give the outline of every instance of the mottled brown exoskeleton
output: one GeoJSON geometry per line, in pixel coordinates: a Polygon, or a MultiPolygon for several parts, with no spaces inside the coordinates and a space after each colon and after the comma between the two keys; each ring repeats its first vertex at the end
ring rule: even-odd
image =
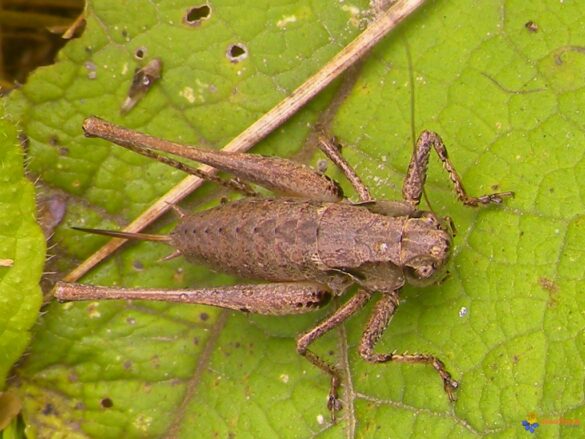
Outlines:
{"type": "MultiPolygon", "coordinates": [[[[60,300],[145,299],[205,304],[262,314],[282,315],[308,312],[324,305],[330,297],[340,295],[353,285],[359,286],[357,292],[323,321],[297,338],[297,351],[331,377],[328,405],[333,414],[341,407],[338,396],[341,379],[339,370],[308,349],[311,343],[355,314],[378,292],[378,298],[359,344],[359,353],[366,361],[380,363],[392,361],[429,364],[437,371],[451,400],[458,385],[439,358],[426,354],[375,353],[374,348],[399,305],[399,290],[407,283],[425,285],[442,279],[452,243],[452,230],[449,218],[439,218],[432,212],[418,210],[426,175],[430,151],[436,151],[454,186],[458,197],[465,205],[475,206],[501,202],[513,193],[508,192],[472,197],[467,195],[439,135],[426,131],[419,136],[403,185],[403,201],[382,201],[372,199],[367,188],[340,154],[337,146],[323,135],[319,146],[344,173],[359,195],[360,201],[354,204],[344,197],[338,184],[307,166],[285,159],[241,153],[229,153],[179,145],[116,126],[96,118],[88,118],[84,125],[86,135],[100,137],[150,156],[156,156],[154,149],[176,154],[233,174],[239,179],[230,184],[249,194],[252,190],[240,180],[257,184],[283,195],[276,198],[248,197],[204,211],[190,214],[180,213],[180,223],[170,235],[135,234],[98,230],[91,231],[117,237],[164,241],[189,260],[204,263],[220,271],[232,273],[247,279],[266,280],[270,283],[191,290],[167,291],[140,289],[117,289],[60,283],[55,294],[60,300]]],[[[189,167],[165,157],[163,161],[190,172],[189,167]]]]}

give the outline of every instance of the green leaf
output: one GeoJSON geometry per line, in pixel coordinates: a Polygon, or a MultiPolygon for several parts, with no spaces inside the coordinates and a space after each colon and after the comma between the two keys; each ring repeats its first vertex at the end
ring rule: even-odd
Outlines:
{"type": "MultiPolygon", "coordinates": [[[[17,129],[5,115],[2,106],[0,118],[0,233],[2,237],[0,244],[0,391],[5,388],[6,380],[13,363],[19,359],[30,340],[30,331],[38,316],[42,298],[38,283],[42,273],[45,256],[45,239],[35,220],[35,201],[33,184],[24,177],[23,168],[23,154],[17,138],[17,129]]],[[[0,414],[0,427],[7,420],[0,414]]]]}
{"type": "MultiPolygon", "coordinates": [[[[584,419],[583,356],[584,201],[579,189],[585,182],[582,109],[585,102],[584,7],[577,2],[480,1],[431,1],[377,47],[357,72],[347,96],[336,83],[256,148],[255,152],[308,157],[302,145],[322,111],[333,108],[332,130],[345,146],[343,152],[378,198],[397,199],[416,135],[425,128],[440,133],[470,194],[514,190],[517,198],[486,209],[469,209],[457,203],[449,180],[433,158],[425,191],[437,214],[452,216],[458,230],[448,281],[435,287],[403,289],[401,306],[377,347],[379,352],[425,352],[437,355],[461,384],[457,402],[450,404],[434,369],[420,365],[366,364],[356,351],[371,306],[314,345],[316,351],[346,371],[343,417],[332,427],[325,405],[329,379],[296,354],[294,336],[314,324],[324,314],[282,318],[247,316],[206,307],[142,303],[53,304],[48,308],[29,355],[17,369],[27,426],[32,434],[49,431],[80,437],[228,436],[263,437],[351,436],[370,437],[509,437],[526,435],[522,420],[539,421],[538,432],[546,436],[568,436],[576,431],[567,421],[584,419]]],[[[192,4],[185,2],[116,2],[103,0],[90,4],[85,34],[68,45],[55,65],[38,71],[8,103],[30,139],[30,169],[46,183],[69,193],[67,216],[54,237],[59,246],[57,269],[64,271],[105,241],[70,230],[70,225],[122,227],[182,178],[180,173],[101,141],[84,139],[80,129],[83,117],[94,114],[129,127],[181,142],[221,147],[303,82],[358,33],[368,2],[212,2],[208,19],[192,27],[181,21],[192,4]],[[156,57],[163,61],[163,77],[125,117],[119,114],[135,68],[156,57]],[[235,64],[226,55],[236,42],[246,47],[248,57],[235,64]]],[[[83,279],[99,285],[170,287],[227,283],[231,279],[179,261],[157,262],[169,250],[154,243],[130,245],[83,279]]],[[[208,207],[215,191],[208,186],[186,204],[208,207]]],[[[155,229],[169,231],[173,218],[166,218],[155,229]]]]}

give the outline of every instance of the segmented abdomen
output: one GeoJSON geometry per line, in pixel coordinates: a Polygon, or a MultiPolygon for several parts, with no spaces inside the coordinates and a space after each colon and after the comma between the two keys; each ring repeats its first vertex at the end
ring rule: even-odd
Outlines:
{"type": "Polygon", "coordinates": [[[223,272],[230,272],[245,278],[287,281],[293,281],[309,279],[317,281],[325,275],[315,265],[317,235],[320,215],[324,208],[322,203],[316,202],[285,199],[255,199],[251,198],[225,204],[212,209],[186,216],[171,234],[172,244],[188,259],[203,263],[223,272]]]}

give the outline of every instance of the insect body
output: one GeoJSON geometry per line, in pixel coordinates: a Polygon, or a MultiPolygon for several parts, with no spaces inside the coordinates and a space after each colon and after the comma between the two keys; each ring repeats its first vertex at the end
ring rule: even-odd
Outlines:
{"type": "Polygon", "coordinates": [[[169,244],[194,262],[203,262],[217,269],[239,275],[244,278],[277,281],[314,281],[327,286],[335,294],[341,294],[349,284],[354,282],[372,291],[391,292],[403,286],[406,276],[418,280],[429,278],[445,262],[451,238],[434,215],[427,212],[419,217],[398,216],[391,217],[370,211],[367,205],[359,206],[343,203],[332,203],[283,198],[269,199],[248,198],[184,217],[179,225],[169,236],[169,244]]]}
{"type": "Polygon", "coordinates": [[[118,127],[96,118],[90,118],[83,124],[87,134],[101,137],[153,157],[155,149],[182,155],[234,174],[239,177],[285,194],[276,198],[249,197],[202,212],[181,215],[178,227],[169,235],[136,234],[90,229],[85,230],[117,237],[163,241],[176,249],[176,254],[249,279],[264,280],[271,283],[204,289],[172,291],[142,290],[120,290],[60,283],[55,294],[60,300],[131,299],[150,299],[207,304],[262,314],[290,314],[310,311],[323,305],[331,295],[340,295],[352,285],[358,285],[358,291],[330,316],[297,338],[297,351],[331,377],[328,407],[333,413],[341,407],[338,396],[341,379],[340,371],[307,348],[311,343],[353,315],[367,303],[376,292],[380,295],[360,342],[359,353],[365,360],[376,363],[392,361],[431,364],[439,374],[450,399],[458,385],[438,358],[425,354],[374,353],[374,346],[383,333],[399,303],[398,291],[406,282],[422,286],[441,278],[449,254],[452,238],[450,222],[430,212],[418,210],[431,148],[436,150],[455,187],[459,200],[470,206],[501,202],[510,192],[473,197],[467,195],[438,135],[424,131],[418,140],[403,186],[403,201],[375,201],[333,143],[323,136],[319,146],[341,168],[360,196],[360,203],[352,203],[343,197],[339,188],[334,182],[304,166],[287,160],[244,154],[231,154],[178,145],[118,127]]]}

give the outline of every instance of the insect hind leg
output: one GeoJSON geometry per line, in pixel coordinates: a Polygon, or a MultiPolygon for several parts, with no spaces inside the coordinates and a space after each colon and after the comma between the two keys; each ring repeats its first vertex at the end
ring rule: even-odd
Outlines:
{"type": "MultiPolygon", "coordinates": [[[[160,156],[152,150],[161,151],[201,163],[234,175],[237,179],[229,183],[245,193],[251,189],[242,181],[256,184],[275,192],[288,196],[317,200],[334,202],[343,199],[343,193],[338,184],[327,177],[300,163],[277,157],[266,157],[254,154],[215,150],[180,144],[160,139],[135,131],[121,127],[96,117],[89,117],[84,122],[83,127],[86,137],[99,137],[150,157],[160,156]]],[[[205,178],[195,170],[173,159],[164,160],[164,162],[170,165],[205,178]]]]}

